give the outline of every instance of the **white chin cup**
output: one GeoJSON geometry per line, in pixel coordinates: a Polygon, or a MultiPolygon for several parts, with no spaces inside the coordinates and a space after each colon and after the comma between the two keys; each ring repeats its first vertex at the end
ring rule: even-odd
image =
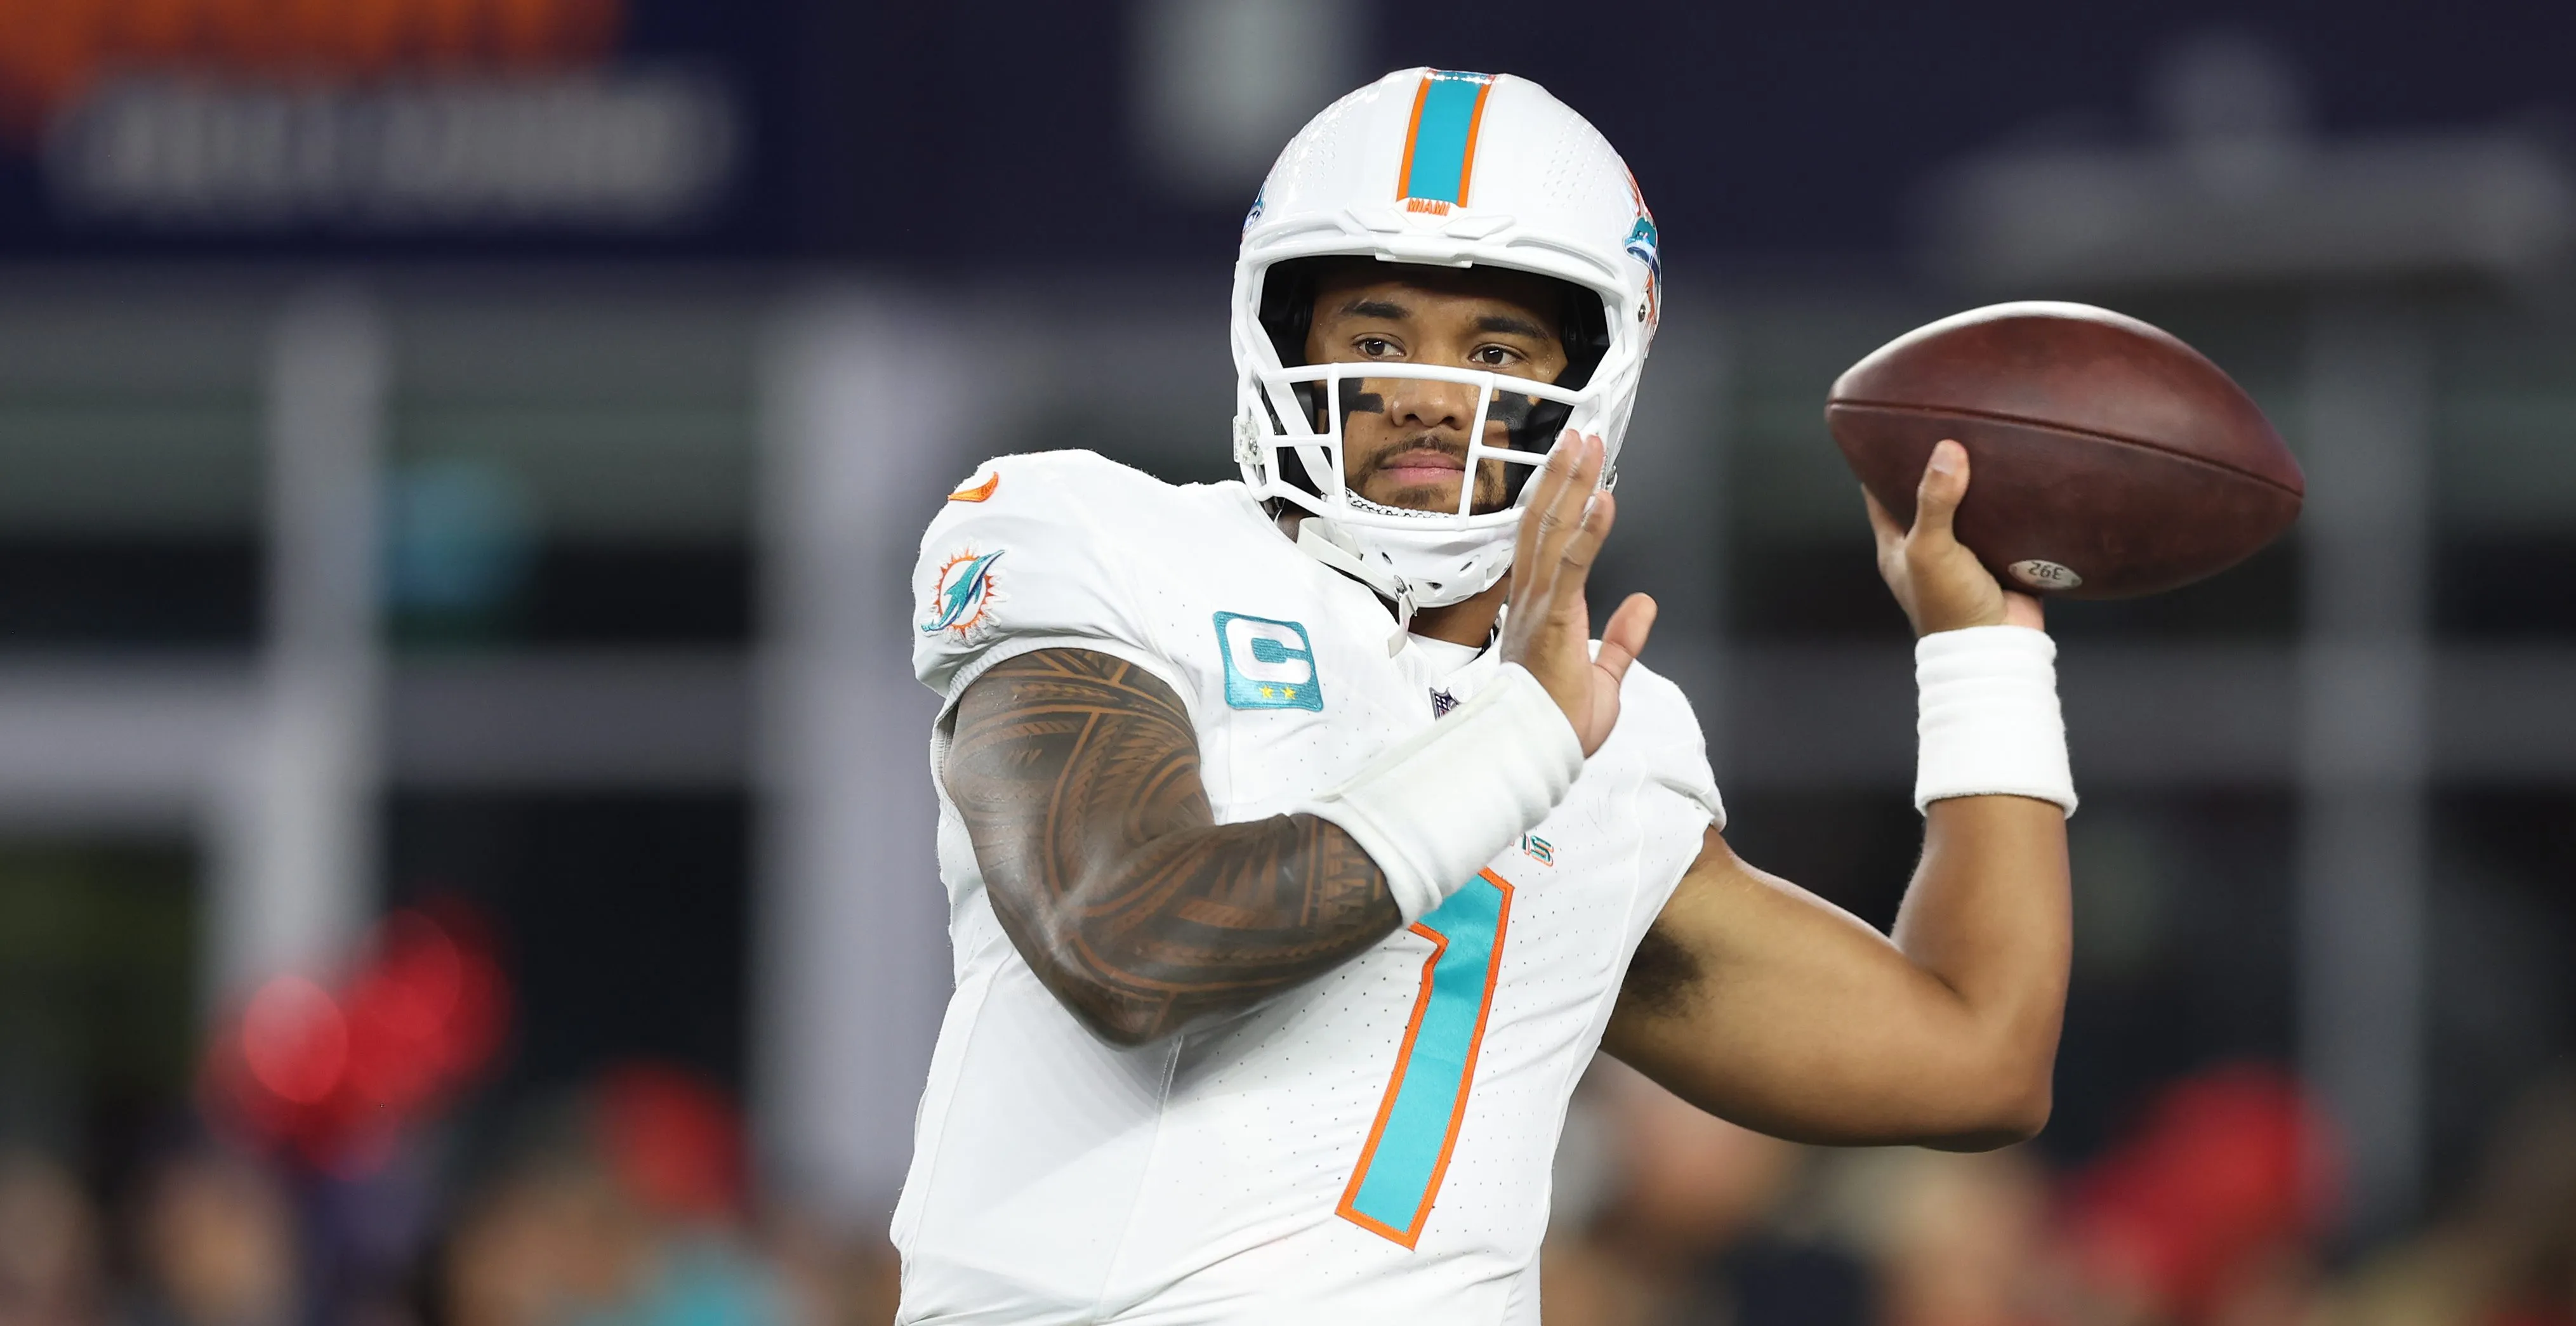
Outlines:
{"type": "Polygon", "coordinates": [[[1424,528],[1412,529],[1390,524],[1361,524],[1314,516],[1330,526],[1336,541],[1368,563],[1392,572],[1409,591],[1416,607],[1440,607],[1464,601],[1501,581],[1511,568],[1517,525],[1464,527],[1435,515],[1387,508],[1355,497],[1349,498],[1351,506],[1398,517],[1421,517],[1424,528]]]}

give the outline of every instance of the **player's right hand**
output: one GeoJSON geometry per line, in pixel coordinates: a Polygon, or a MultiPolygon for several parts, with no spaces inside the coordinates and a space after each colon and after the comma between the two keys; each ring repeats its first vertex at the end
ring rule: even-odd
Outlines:
{"type": "Polygon", "coordinates": [[[1863,493],[1875,537],[1880,572],[1920,637],[1942,631],[1989,625],[2015,625],[2044,630],[2041,604],[2035,596],[2004,588],[1970,549],[1956,540],[1952,522],[1970,484],[1968,452],[1958,441],[1945,439],[1936,444],[1918,486],[1916,515],[1910,530],[1864,488],[1863,493]]]}
{"type": "Polygon", "coordinates": [[[1605,742],[1617,720],[1621,682],[1630,663],[1644,647],[1656,613],[1654,601],[1640,593],[1625,599],[1606,626],[1597,657],[1591,648],[1585,590],[1588,573],[1613,521],[1616,505],[1610,492],[1596,490],[1607,452],[1601,438],[1567,431],[1542,466],[1520,520],[1501,647],[1504,659],[1529,669],[1565,713],[1588,757],[1605,742]]]}

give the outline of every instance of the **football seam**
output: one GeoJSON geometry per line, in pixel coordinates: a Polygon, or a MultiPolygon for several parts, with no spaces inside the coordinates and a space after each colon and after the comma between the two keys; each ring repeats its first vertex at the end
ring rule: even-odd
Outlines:
{"type": "Polygon", "coordinates": [[[1828,407],[1853,406],[1901,411],[1920,415],[1943,416],[2016,424],[2140,448],[2256,481],[2304,502],[2304,492],[2260,474],[2138,438],[2017,415],[1957,407],[1932,407],[1894,402],[1857,399],[1829,399],[1828,407]]]}

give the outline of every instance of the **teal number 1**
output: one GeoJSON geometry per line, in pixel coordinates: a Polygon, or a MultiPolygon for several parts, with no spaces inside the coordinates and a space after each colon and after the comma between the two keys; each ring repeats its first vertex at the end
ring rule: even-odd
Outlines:
{"type": "Polygon", "coordinates": [[[1434,943],[1384,1101],[1336,1213],[1409,1249],[1416,1244],[1445,1173],[1459,1130],[1491,1002],[1508,922],[1513,886],[1487,870],[1410,928],[1434,943]]]}

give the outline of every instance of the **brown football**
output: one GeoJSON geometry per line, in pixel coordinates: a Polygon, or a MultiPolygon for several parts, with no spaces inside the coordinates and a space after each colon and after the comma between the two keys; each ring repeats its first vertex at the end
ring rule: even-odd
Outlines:
{"type": "Polygon", "coordinates": [[[2222,370],[2178,339],[2137,319],[2079,303],[2017,302],[1966,311],[1908,332],[1859,361],[1833,384],[1826,410],[1827,424],[1849,465],[1871,493],[1902,521],[1912,521],[1917,485],[1936,442],[1955,437],[1970,455],[1970,489],[1956,517],[1955,534],[2009,587],[2083,599],[2131,597],[2176,588],[2238,563],[2290,527],[2300,510],[2305,482],[2297,462],[2252,400],[2222,370]]]}

